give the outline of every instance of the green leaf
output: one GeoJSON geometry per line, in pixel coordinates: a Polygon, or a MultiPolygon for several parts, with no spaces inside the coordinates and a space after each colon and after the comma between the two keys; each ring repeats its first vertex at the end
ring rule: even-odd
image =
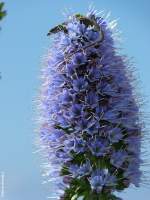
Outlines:
{"type": "Polygon", "coordinates": [[[1,2],[0,5],[0,19],[1,21],[3,17],[5,17],[7,13],[5,13],[7,12],[3,10],[4,4],[4,2],[1,2]]]}

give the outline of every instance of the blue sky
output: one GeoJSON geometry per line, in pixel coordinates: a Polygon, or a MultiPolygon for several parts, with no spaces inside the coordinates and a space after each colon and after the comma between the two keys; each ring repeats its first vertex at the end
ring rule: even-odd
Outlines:
{"type": "MultiPolygon", "coordinates": [[[[1,136],[0,145],[0,172],[5,171],[5,193],[4,200],[34,200],[45,200],[49,193],[50,185],[41,185],[42,179],[40,172],[40,160],[38,154],[33,154],[34,148],[33,144],[35,136],[33,130],[34,127],[33,122],[34,113],[33,109],[34,105],[32,101],[37,93],[39,85],[39,79],[38,79],[42,58],[50,44],[50,40],[46,35],[49,29],[55,25],[63,21],[62,11],[66,8],[70,8],[77,12],[85,13],[90,3],[93,2],[97,10],[111,11],[112,15],[112,19],[119,18],[119,27],[122,32],[122,36],[123,42],[122,46],[127,54],[134,57],[135,64],[141,80],[141,89],[148,102],[147,104],[146,111],[150,112],[150,86],[149,82],[150,66],[149,54],[150,50],[150,11],[150,2],[147,0],[128,0],[124,1],[118,0],[96,0],[92,1],[82,0],[37,0],[13,0],[15,1],[6,0],[6,7],[8,14],[1,24],[2,29],[0,33],[0,70],[2,77],[0,81],[0,132],[1,136]]],[[[126,200],[137,200],[146,199],[150,194],[150,190],[144,187],[136,189],[129,189],[119,195],[126,200]]]]}

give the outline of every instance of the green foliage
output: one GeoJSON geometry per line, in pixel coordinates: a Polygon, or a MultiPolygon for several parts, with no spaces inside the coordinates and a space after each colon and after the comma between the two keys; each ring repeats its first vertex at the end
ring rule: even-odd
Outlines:
{"type": "Polygon", "coordinates": [[[2,18],[6,16],[6,12],[7,11],[3,10],[4,4],[4,2],[0,2],[0,20],[4,19],[2,18]]]}

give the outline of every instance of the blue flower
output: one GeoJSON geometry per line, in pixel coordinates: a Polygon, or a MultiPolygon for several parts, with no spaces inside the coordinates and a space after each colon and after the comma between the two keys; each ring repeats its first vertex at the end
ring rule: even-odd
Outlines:
{"type": "Polygon", "coordinates": [[[78,24],[75,22],[71,23],[68,23],[67,25],[67,29],[69,34],[69,38],[75,40],[77,36],[77,34],[78,24]]]}
{"type": "Polygon", "coordinates": [[[115,186],[117,182],[117,177],[108,173],[105,179],[105,185],[111,187],[115,187],[115,186]]]}
{"type": "Polygon", "coordinates": [[[93,155],[98,156],[96,157],[103,156],[108,153],[109,147],[109,143],[105,140],[104,139],[98,140],[99,139],[92,141],[89,142],[89,145],[88,145],[93,155]]]}
{"type": "Polygon", "coordinates": [[[112,175],[107,171],[109,170],[103,169],[98,169],[94,171],[89,179],[92,189],[97,191],[99,194],[100,190],[101,192],[103,188],[105,186],[113,186],[113,188],[116,184],[117,178],[113,175],[112,175]]]}
{"type": "Polygon", "coordinates": [[[115,122],[117,120],[119,113],[117,111],[113,110],[109,110],[105,112],[103,116],[103,119],[106,120],[113,122],[115,122]]]}
{"type": "Polygon", "coordinates": [[[64,80],[65,82],[63,75],[59,74],[57,75],[56,75],[52,78],[54,78],[53,82],[54,80],[55,87],[59,87],[64,84],[64,80]]]}
{"type": "Polygon", "coordinates": [[[60,45],[62,45],[62,47],[65,47],[70,45],[71,43],[71,41],[69,37],[66,37],[66,36],[63,32],[60,36],[60,45]]]}
{"type": "Polygon", "coordinates": [[[88,119],[82,118],[78,121],[77,125],[78,123],[77,130],[78,131],[86,131],[90,126],[90,121],[88,119]]]}
{"type": "Polygon", "coordinates": [[[141,137],[140,136],[136,136],[132,135],[134,136],[130,136],[126,138],[124,139],[126,140],[124,140],[127,145],[128,143],[128,148],[127,146],[128,151],[136,154],[139,154],[141,145],[141,137]]]}
{"type": "Polygon", "coordinates": [[[85,64],[87,60],[85,55],[82,53],[76,53],[73,58],[73,64],[78,65],[80,65],[85,64]]]}
{"type": "Polygon", "coordinates": [[[108,136],[110,143],[115,143],[120,141],[123,137],[122,130],[120,128],[114,127],[116,128],[113,128],[109,131],[108,136]]]}
{"type": "Polygon", "coordinates": [[[74,141],[74,151],[77,153],[81,153],[85,152],[86,148],[87,144],[86,146],[86,141],[81,138],[75,138],[74,141]]]}
{"type": "Polygon", "coordinates": [[[108,65],[103,65],[103,67],[101,67],[101,73],[104,77],[108,77],[114,73],[114,69],[113,69],[108,65]]]}
{"type": "Polygon", "coordinates": [[[80,117],[82,112],[82,105],[80,104],[73,104],[71,108],[71,116],[74,117],[80,117]]]}
{"type": "Polygon", "coordinates": [[[86,30],[86,26],[82,23],[83,24],[78,24],[78,29],[80,34],[83,35],[84,35],[86,30]]]}
{"type": "Polygon", "coordinates": [[[65,105],[68,105],[68,103],[71,103],[73,99],[72,95],[68,92],[70,91],[64,90],[63,93],[60,98],[61,99],[61,103],[65,105]]]}
{"type": "Polygon", "coordinates": [[[110,161],[111,164],[116,167],[119,168],[121,167],[128,157],[128,155],[126,151],[124,150],[119,150],[117,151],[112,153],[110,161]]]}
{"type": "Polygon", "coordinates": [[[79,22],[75,20],[77,19],[73,19],[73,22],[72,23],[68,23],[67,25],[67,29],[69,33],[70,38],[75,39],[79,36],[81,35],[85,35],[84,34],[86,30],[86,26],[82,23],[83,24],[79,23],[77,23],[79,22]]]}
{"type": "Polygon", "coordinates": [[[69,171],[72,175],[73,177],[77,177],[79,174],[78,175],[79,166],[76,164],[72,164],[71,166],[70,164],[69,171]]]}
{"type": "Polygon", "coordinates": [[[102,93],[105,94],[112,96],[116,96],[116,94],[117,90],[112,87],[112,85],[108,84],[106,86],[102,88],[102,93]]]}
{"type": "Polygon", "coordinates": [[[100,192],[103,188],[105,184],[105,176],[104,171],[100,170],[96,170],[98,171],[93,172],[90,178],[90,182],[92,189],[98,191],[96,192],[100,192]]]}
{"type": "Polygon", "coordinates": [[[98,133],[98,129],[100,128],[100,123],[98,121],[94,121],[93,119],[93,123],[92,121],[89,126],[86,128],[86,132],[90,135],[93,136],[93,135],[98,133]]]}
{"type": "Polygon", "coordinates": [[[97,120],[99,120],[101,117],[105,108],[104,106],[97,105],[96,109],[95,110],[95,115],[97,120]]]}
{"type": "Polygon", "coordinates": [[[86,31],[85,36],[86,36],[88,40],[93,42],[97,40],[100,40],[102,36],[100,38],[100,32],[94,31],[91,29],[90,31],[90,29],[86,31]]]}
{"type": "MultiPolygon", "coordinates": [[[[113,81],[113,84],[111,80],[111,82],[106,82],[105,78],[104,81],[98,83],[96,87],[98,92],[99,93],[103,95],[108,95],[112,97],[114,97],[118,96],[119,89],[117,85],[117,83],[116,85],[113,81]]],[[[110,75],[106,78],[110,80],[111,79],[112,79],[111,75],[110,75]]]]}
{"type": "Polygon", "coordinates": [[[62,149],[60,149],[56,151],[56,156],[60,161],[61,163],[61,161],[66,162],[72,160],[72,159],[71,155],[66,152],[62,149]]]}
{"type": "Polygon", "coordinates": [[[81,165],[80,166],[79,171],[78,171],[80,176],[85,176],[89,174],[91,172],[92,168],[89,160],[87,160],[86,163],[85,163],[81,165]]]}
{"type": "Polygon", "coordinates": [[[73,81],[73,88],[76,92],[85,91],[86,90],[88,85],[87,81],[83,78],[79,78],[74,80],[73,81]]]}
{"type": "Polygon", "coordinates": [[[88,79],[90,82],[94,82],[100,79],[101,78],[101,74],[99,73],[101,73],[99,68],[95,67],[97,66],[92,66],[89,71],[88,75],[88,79]]]}
{"type": "Polygon", "coordinates": [[[55,36],[53,45],[48,56],[47,67],[42,69],[42,85],[41,96],[39,100],[40,115],[39,120],[41,124],[40,131],[40,139],[43,143],[48,153],[49,168],[48,173],[53,179],[53,184],[57,184],[61,187],[56,187],[57,194],[55,195],[57,199],[69,200],[80,191],[82,192],[84,199],[88,189],[91,195],[90,198],[94,199],[104,193],[104,199],[110,198],[105,196],[106,193],[111,196],[119,188],[124,189],[132,183],[139,187],[141,174],[140,167],[142,161],[140,158],[141,151],[142,129],[139,114],[139,105],[135,103],[137,97],[134,93],[130,77],[130,72],[124,57],[119,54],[115,47],[112,35],[113,33],[104,19],[96,16],[94,12],[90,11],[90,15],[83,17],[79,15],[70,16],[68,20],[64,25],[68,32],[61,30],[55,36]],[[89,22],[87,18],[97,25],[90,26],[83,24],[89,22]],[[57,177],[54,176],[54,170],[56,170],[57,177]],[[84,184],[80,184],[79,181],[84,181],[84,184]],[[104,35],[104,41],[100,41],[104,35]]]}
{"type": "Polygon", "coordinates": [[[77,177],[80,178],[80,177],[88,175],[91,171],[92,169],[91,165],[89,160],[86,161],[86,162],[80,165],[74,164],[72,164],[69,168],[69,172],[71,173],[73,177],[77,177]]]}
{"type": "Polygon", "coordinates": [[[91,91],[90,91],[85,98],[85,100],[87,104],[90,108],[95,108],[98,104],[98,97],[95,92],[91,91]]]}
{"type": "Polygon", "coordinates": [[[75,66],[72,64],[67,64],[66,67],[66,73],[68,76],[72,76],[75,72],[75,66]]]}
{"type": "Polygon", "coordinates": [[[137,187],[139,187],[139,183],[141,182],[141,172],[137,166],[139,166],[139,162],[138,164],[133,161],[134,162],[129,163],[128,167],[124,172],[124,174],[123,174],[125,178],[127,178],[130,182],[131,183],[135,185],[137,187]]]}
{"type": "Polygon", "coordinates": [[[64,142],[64,148],[63,148],[65,152],[69,152],[74,149],[74,145],[75,143],[73,139],[71,138],[72,139],[66,138],[68,139],[64,140],[63,144],[64,142]]]}
{"type": "Polygon", "coordinates": [[[60,114],[60,115],[57,116],[57,122],[61,127],[65,128],[70,126],[68,121],[64,116],[60,114]]]}
{"type": "Polygon", "coordinates": [[[53,132],[49,134],[49,141],[50,139],[52,143],[53,142],[57,143],[64,139],[65,137],[65,135],[63,131],[61,130],[53,130],[53,132]]]}

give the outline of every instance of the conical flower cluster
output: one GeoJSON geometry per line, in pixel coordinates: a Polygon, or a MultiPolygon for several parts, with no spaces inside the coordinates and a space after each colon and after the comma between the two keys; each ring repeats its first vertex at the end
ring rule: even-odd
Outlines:
{"type": "Polygon", "coordinates": [[[40,105],[41,109],[41,118],[40,137],[47,150],[49,166],[48,176],[54,188],[51,198],[62,200],[75,200],[80,197],[85,200],[113,200],[120,199],[113,194],[116,191],[121,191],[133,184],[139,186],[141,176],[140,165],[141,161],[140,157],[141,141],[141,124],[139,120],[139,109],[135,97],[128,69],[128,64],[123,56],[119,55],[114,43],[112,27],[101,17],[96,16],[94,12],[90,12],[85,17],[78,14],[70,17],[58,31],[58,26],[48,57],[47,65],[42,72],[42,80],[41,101],[40,105]]]}

